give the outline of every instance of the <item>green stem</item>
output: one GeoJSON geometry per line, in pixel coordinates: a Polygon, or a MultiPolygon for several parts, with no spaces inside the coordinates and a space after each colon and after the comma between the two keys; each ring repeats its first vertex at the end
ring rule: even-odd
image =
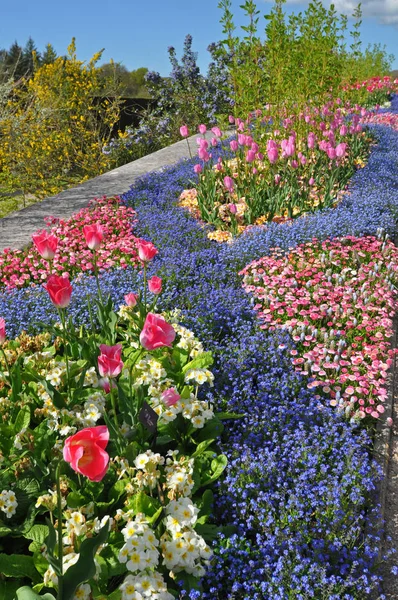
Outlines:
{"type": "Polygon", "coordinates": [[[8,378],[11,384],[12,381],[11,378],[11,373],[9,364],[4,350],[2,345],[0,345],[0,348],[5,362],[6,368],[6,369],[8,372],[8,378]]]}
{"type": "Polygon", "coordinates": [[[93,254],[94,272],[95,276],[98,290],[100,301],[102,305],[103,307],[104,305],[104,304],[101,290],[99,280],[97,264],[97,259],[96,252],[97,251],[93,250],[93,254]]]}
{"type": "Polygon", "coordinates": [[[69,400],[69,392],[70,378],[69,363],[67,351],[67,343],[66,328],[65,309],[59,307],[58,311],[60,316],[62,327],[64,347],[65,362],[66,366],[67,380],[67,397],[69,400]]]}
{"type": "Polygon", "coordinates": [[[190,157],[192,160],[192,155],[188,139],[187,137],[186,140],[189,152],[190,157]]]}
{"type": "Polygon", "coordinates": [[[116,398],[114,394],[114,389],[112,384],[112,380],[110,378],[110,392],[112,408],[114,413],[114,419],[116,427],[117,429],[119,425],[118,422],[117,417],[116,402],[116,398]]]}
{"type": "Polygon", "coordinates": [[[63,550],[62,527],[62,499],[60,485],[60,478],[61,462],[59,462],[57,467],[56,474],[57,503],[58,521],[58,555],[60,574],[58,577],[58,600],[63,600],[63,550]]]}
{"type": "Polygon", "coordinates": [[[148,264],[144,263],[144,302],[143,300],[144,308],[144,313],[146,317],[147,311],[146,313],[147,309],[147,265],[148,264]]]}

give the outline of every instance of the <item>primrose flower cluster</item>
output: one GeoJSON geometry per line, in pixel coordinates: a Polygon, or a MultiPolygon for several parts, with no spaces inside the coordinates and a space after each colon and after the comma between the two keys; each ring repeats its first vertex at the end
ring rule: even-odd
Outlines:
{"type": "Polygon", "coordinates": [[[287,329],[296,343],[296,349],[290,351],[297,371],[310,378],[308,388],[320,388],[331,397],[330,404],[337,407],[354,420],[362,419],[369,415],[377,419],[385,410],[383,404],[387,396],[387,371],[391,365],[393,352],[388,341],[392,335],[392,319],[397,308],[395,283],[398,269],[398,251],[391,242],[369,237],[361,238],[347,237],[321,243],[316,240],[296,248],[287,254],[276,249],[273,254],[248,265],[242,272],[245,290],[254,296],[256,309],[263,328],[271,330],[278,328],[287,329]]]}
{"type": "MultiPolygon", "coordinates": [[[[256,111],[245,120],[230,116],[230,122],[236,126],[236,137],[229,142],[229,149],[233,156],[219,157],[215,165],[211,163],[211,149],[219,145],[222,133],[218,127],[212,127],[213,136],[209,142],[205,137],[206,125],[199,125],[199,131],[204,136],[197,138],[199,163],[193,167],[198,177],[198,185],[192,190],[185,190],[179,199],[179,205],[188,209],[193,215],[216,226],[219,231],[209,234],[210,240],[223,241],[231,239],[231,235],[243,232],[246,226],[274,221],[280,222],[325,207],[333,205],[357,166],[362,165],[369,147],[369,140],[358,121],[368,115],[366,109],[337,100],[319,108],[309,106],[299,115],[286,116],[277,128],[273,123],[271,107],[256,111]]],[[[185,137],[189,133],[183,126],[180,133],[185,137]]]]}
{"type": "Polygon", "coordinates": [[[82,234],[84,227],[90,236],[90,229],[97,229],[104,242],[98,249],[96,264],[99,269],[124,268],[130,265],[137,267],[139,265],[136,239],[130,231],[135,220],[135,212],[121,204],[118,198],[94,200],[89,207],[83,209],[68,219],[47,218],[47,224],[52,226],[50,230],[41,230],[33,236],[34,245],[26,250],[16,250],[6,249],[0,256],[0,284],[8,288],[23,287],[33,283],[42,283],[51,274],[61,275],[67,271],[71,276],[84,272],[93,272],[95,267],[92,249],[86,242],[82,234]]]}

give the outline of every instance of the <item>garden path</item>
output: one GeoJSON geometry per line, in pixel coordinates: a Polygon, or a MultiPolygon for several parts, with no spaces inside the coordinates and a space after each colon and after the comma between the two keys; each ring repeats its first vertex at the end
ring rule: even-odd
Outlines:
{"type": "MultiPolygon", "coordinates": [[[[87,205],[89,201],[96,197],[119,195],[127,191],[132,183],[138,178],[148,172],[159,169],[165,166],[174,164],[180,160],[189,157],[187,140],[182,140],[169,146],[90,180],[9,215],[0,219],[0,253],[6,248],[24,248],[30,243],[32,233],[44,227],[44,218],[51,215],[61,218],[68,218],[87,205]]],[[[196,135],[189,137],[189,147],[193,155],[197,152],[196,135]]],[[[209,132],[205,135],[210,138],[213,134],[209,132]]]]}

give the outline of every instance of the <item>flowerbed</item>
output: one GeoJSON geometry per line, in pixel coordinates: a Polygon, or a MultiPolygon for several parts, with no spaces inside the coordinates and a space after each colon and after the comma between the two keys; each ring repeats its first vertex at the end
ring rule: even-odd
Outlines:
{"type": "MultiPolygon", "coordinates": [[[[219,241],[230,241],[232,236],[243,232],[249,225],[259,225],[273,221],[281,222],[336,204],[355,169],[363,165],[369,151],[371,139],[363,130],[359,123],[361,116],[364,120],[369,115],[365,109],[345,103],[338,99],[319,108],[308,106],[299,114],[285,117],[277,128],[272,117],[272,107],[268,106],[262,111],[256,111],[244,120],[230,116],[230,122],[236,125],[236,138],[229,141],[230,156],[220,155],[215,165],[210,160],[213,149],[218,147],[222,133],[218,127],[212,127],[213,138],[210,143],[204,136],[206,126],[201,124],[198,131],[204,135],[197,138],[199,163],[193,167],[198,177],[198,182],[193,190],[185,190],[179,199],[180,206],[187,208],[192,215],[216,226],[216,232],[208,234],[210,238],[219,241]]],[[[188,129],[184,125],[180,130],[184,138],[188,135],[188,129]]]]}
{"type": "Polygon", "coordinates": [[[98,224],[102,227],[106,242],[100,249],[96,258],[98,268],[107,269],[114,267],[125,268],[129,265],[135,266],[139,264],[136,245],[136,239],[132,234],[131,229],[135,221],[135,213],[121,204],[118,198],[107,199],[103,198],[92,202],[90,206],[81,210],[70,218],[66,220],[49,217],[46,221],[47,225],[51,226],[51,232],[43,230],[44,239],[51,234],[57,237],[57,243],[54,256],[51,263],[39,253],[35,246],[24,250],[16,250],[6,249],[0,256],[0,283],[10,289],[17,287],[20,288],[33,283],[41,283],[47,279],[50,273],[61,274],[66,271],[72,276],[88,271],[94,271],[94,256],[92,250],[86,246],[83,235],[83,227],[98,224]]]}
{"type": "Polygon", "coordinates": [[[397,309],[396,290],[396,274],[398,270],[398,253],[393,243],[370,237],[358,238],[349,236],[320,242],[315,239],[308,243],[297,247],[287,254],[280,251],[252,263],[242,271],[246,291],[252,294],[256,302],[254,306],[262,323],[261,328],[269,330],[280,328],[288,330],[297,346],[291,353],[296,370],[311,379],[307,387],[318,389],[331,397],[330,404],[336,406],[354,421],[364,419],[367,415],[377,418],[386,411],[383,404],[387,397],[387,370],[391,366],[393,353],[389,341],[392,335],[392,319],[397,309]]]}
{"type": "MultiPolygon", "coordinates": [[[[251,261],[267,255],[275,246],[287,250],[316,237],[321,240],[344,236],[374,235],[379,226],[392,233],[396,208],[395,163],[398,150],[398,135],[395,131],[380,127],[375,129],[380,142],[372,151],[368,165],[354,176],[349,193],[336,208],[321,211],[285,224],[271,223],[266,230],[254,227],[230,245],[220,247],[206,238],[206,231],[174,203],[191,176],[191,165],[187,163],[142,178],[123,199],[133,205],[138,214],[137,235],[150,239],[162,250],[153,262],[153,269],[165,279],[165,289],[158,302],[161,310],[181,310],[178,318],[214,355],[214,386],[205,396],[218,409],[227,408],[246,416],[228,425],[223,438],[223,450],[229,461],[225,478],[218,487],[213,513],[218,523],[232,525],[237,529],[232,536],[220,535],[214,542],[215,557],[202,583],[203,590],[181,591],[180,597],[273,599],[304,598],[364,598],[380,580],[375,570],[380,539],[365,527],[378,505],[373,496],[377,478],[368,449],[370,441],[308,387],[308,380],[291,365],[291,351],[297,349],[288,332],[259,330],[255,312],[250,306],[238,272],[251,261]]],[[[47,323],[55,317],[42,309],[47,292],[37,289],[2,292],[0,312],[12,329],[12,335],[41,316],[47,323]],[[21,323],[16,320],[16,302],[21,323]]],[[[116,305],[124,295],[145,285],[142,276],[135,268],[101,274],[102,295],[109,291],[116,305]]],[[[70,305],[70,313],[76,325],[89,323],[86,295],[95,295],[95,280],[85,275],[73,283],[75,303],[70,305]]]]}

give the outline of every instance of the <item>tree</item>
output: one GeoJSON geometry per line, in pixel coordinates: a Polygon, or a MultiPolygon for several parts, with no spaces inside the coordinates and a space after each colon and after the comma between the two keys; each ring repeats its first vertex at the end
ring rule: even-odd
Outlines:
{"type": "Polygon", "coordinates": [[[23,50],[21,58],[21,65],[22,75],[27,78],[31,78],[35,70],[35,66],[37,65],[40,60],[40,55],[34,42],[30,36],[23,50]]]}
{"type": "Polygon", "coordinates": [[[131,72],[122,64],[111,61],[102,65],[98,68],[100,77],[105,83],[105,88],[117,88],[121,96],[126,97],[148,97],[149,95],[146,88],[145,75],[149,69],[142,67],[131,72]]]}
{"type": "Polygon", "coordinates": [[[46,65],[53,64],[57,58],[57,54],[53,47],[50,43],[48,43],[40,61],[41,65],[46,65]]]}

